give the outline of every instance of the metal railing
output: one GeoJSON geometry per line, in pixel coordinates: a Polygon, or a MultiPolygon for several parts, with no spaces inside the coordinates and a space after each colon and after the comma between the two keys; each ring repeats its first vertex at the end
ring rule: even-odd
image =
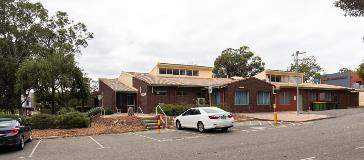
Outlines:
{"type": "Polygon", "coordinates": [[[135,112],[139,113],[139,110],[141,114],[144,115],[144,113],[141,107],[139,105],[137,108],[137,111],[135,112]]]}
{"type": "Polygon", "coordinates": [[[156,113],[157,116],[158,114],[158,108],[160,110],[164,117],[165,119],[164,121],[161,117],[161,121],[165,124],[166,129],[168,124],[167,125],[167,121],[168,117],[167,116],[161,107],[160,104],[158,104],[155,109],[156,113]]]}

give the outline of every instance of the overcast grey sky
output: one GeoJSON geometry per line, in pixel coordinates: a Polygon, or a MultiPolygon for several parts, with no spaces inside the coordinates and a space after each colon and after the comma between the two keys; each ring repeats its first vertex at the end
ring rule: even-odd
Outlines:
{"type": "Polygon", "coordinates": [[[52,15],[57,10],[66,11],[73,20],[85,23],[90,31],[94,32],[95,38],[89,42],[89,46],[84,50],[78,61],[85,71],[93,78],[105,77],[110,78],[118,76],[121,70],[143,72],[149,72],[157,62],[163,62],[193,64],[212,66],[216,57],[226,48],[237,48],[243,45],[249,46],[256,55],[261,56],[267,68],[286,70],[291,61],[291,54],[297,50],[305,51],[310,55],[314,55],[326,73],[336,72],[343,67],[355,69],[364,58],[364,18],[344,17],[341,10],[333,6],[333,0],[199,0],[62,0],[33,0],[42,2],[52,15]]]}

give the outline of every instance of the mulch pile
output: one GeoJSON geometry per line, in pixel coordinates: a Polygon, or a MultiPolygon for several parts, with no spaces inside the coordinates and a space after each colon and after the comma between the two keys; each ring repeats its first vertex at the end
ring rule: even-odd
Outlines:
{"type": "Polygon", "coordinates": [[[235,122],[242,122],[252,119],[252,118],[247,116],[243,113],[233,113],[233,115],[235,122]]]}
{"type": "Polygon", "coordinates": [[[115,116],[113,117],[109,117],[105,118],[101,117],[97,117],[93,118],[91,123],[91,127],[87,128],[65,129],[48,129],[42,130],[34,129],[32,130],[33,136],[34,138],[57,137],[66,137],[81,136],[92,135],[107,134],[118,133],[133,132],[146,130],[142,122],[141,118],[134,116],[128,117],[130,116],[115,116]]]}

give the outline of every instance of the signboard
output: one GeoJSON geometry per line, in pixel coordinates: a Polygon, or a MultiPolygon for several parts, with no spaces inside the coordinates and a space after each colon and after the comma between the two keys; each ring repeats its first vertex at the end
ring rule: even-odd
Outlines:
{"type": "Polygon", "coordinates": [[[213,93],[212,92],[212,87],[210,86],[209,85],[208,90],[209,94],[213,93]]]}

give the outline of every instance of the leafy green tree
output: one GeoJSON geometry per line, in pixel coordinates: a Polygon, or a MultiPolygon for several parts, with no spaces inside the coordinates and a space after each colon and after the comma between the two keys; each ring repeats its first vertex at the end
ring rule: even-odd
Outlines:
{"type": "MultiPolygon", "coordinates": [[[[298,70],[300,73],[304,73],[304,77],[303,81],[306,82],[313,82],[321,77],[320,71],[321,73],[323,70],[319,64],[314,56],[306,56],[299,60],[298,69],[298,70]]],[[[296,66],[295,57],[296,56],[292,55],[293,59],[293,64],[292,62],[288,70],[294,72],[296,71],[296,66]]]]}
{"type": "Polygon", "coordinates": [[[216,58],[214,64],[213,73],[214,73],[216,77],[226,77],[239,76],[244,77],[253,76],[265,70],[264,69],[265,64],[259,56],[254,56],[254,54],[247,46],[243,46],[238,49],[229,48],[223,51],[222,51],[221,55],[216,58]]]}
{"type": "Polygon", "coordinates": [[[87,102],[90,93],[87,81],[79,67],[77,67],[76,63],[72,54],[54,53],[47,56],[34,59],[30,59],[23,62],[18,70],[17,75],[17,89],[23,94],[27,94],[32,88],[34,91],[38,101],[42,102],[43,106],[50,109],[52,113],[55,113],[61,109],[61,108],[66,107],[68,101],[73,98],[79,99],[82,103],[87,102]]]}
{"type": "Polygon", "coordinates": [[[360,64],[356,72],[357,72],[358,75],[363,79],[364,79],[364,60],[363,63],[360,64]]]}
{"type": "Polygon", "coordinates": [[[345,16],[353,16],[355,17],[364,16],[364,1],[362,0],[338,0],[334,2],[335,7],[337,7],[345,11],[345,16]]]}
{"type": "Polygon", "coordinates": [[[341,68],[340,70],[339,68],[339,73],[343,73],[353,71],[347,68],[341,68]]]}
{"type": "Polygon", "coordinates": [[[55,52],[61,52],[65,54],[70,54],[74,55],[80,53],[80,47],[87,47],[87,41],[93,38],[93,34],[89,32],[84,24],[75,22],[69,19],[67,14],[64,12],[58,12],[53,16],[49,16],[48,11],[43,7],[41,3],[33,3],[26,0],[0,0],[0,63],[1,63],[8,67],[2,69],[2,74],[0,74],[0,109],[3,108],[7,110],[14,110],[21,106],[20,97],[20,93],[15,89],[16,73],[21,63],[26,60],[34,58],[45,57],[55,52]]]}

